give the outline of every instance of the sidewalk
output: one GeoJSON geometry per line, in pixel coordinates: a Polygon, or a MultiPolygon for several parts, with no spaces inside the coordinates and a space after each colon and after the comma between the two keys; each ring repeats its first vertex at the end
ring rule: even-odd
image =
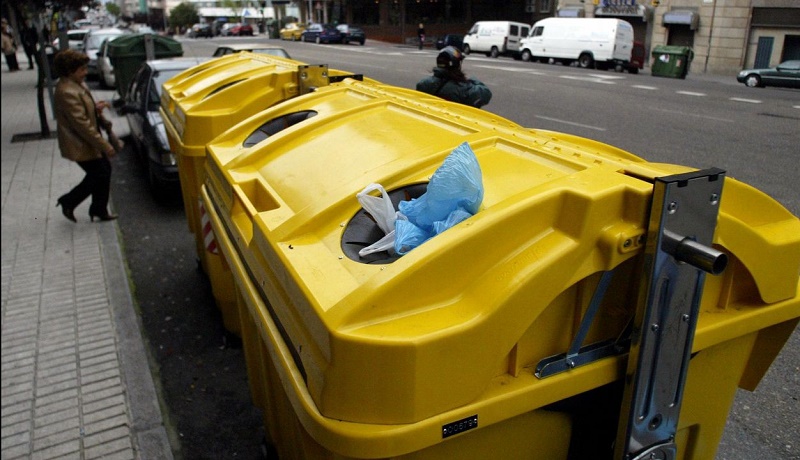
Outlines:
{"type": "MultiPolygon", "coordinates": [[[[11,143],[14,135],[40,132],[34,70],[28,70],[26,55],[19,53],[20,72],[8,72],[4,59],[0,72],[2,91],[2,459],[42,459],[65,458],[88,459],[173,459],[131,294],[116,222],[89,223],[88,200],[76,209],[77,224],[68,221],[55,206],[56,199],[81,180],[84,172],[75,164],[61,158],[55,138],[11,143]]],[[[50,130],[56,130],[46,89],[45,98],[50,130]]]]}

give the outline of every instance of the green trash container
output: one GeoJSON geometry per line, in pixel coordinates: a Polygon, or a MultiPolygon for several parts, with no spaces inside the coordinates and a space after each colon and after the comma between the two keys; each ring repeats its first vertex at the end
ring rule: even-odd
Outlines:
{"type": "Polygon", "coordinates": [[[114,69],[117,86],[117,92],[124,98],[129,85],[142,63],[148,60],[183,56],[182,44],[174,39],[154,34],[134,34],[119,37],[108,44],[109,49],[108,54],[114,69]]]}
{"type": "Polygon", "coordinates": [[[654,48],[652,52],[653,62],[651,68],[651,75],[656,76],[685,79],[688,73],[689,67],[694,54],[691,48],[687,46],[673,46],[659,45],[654,48]]]}

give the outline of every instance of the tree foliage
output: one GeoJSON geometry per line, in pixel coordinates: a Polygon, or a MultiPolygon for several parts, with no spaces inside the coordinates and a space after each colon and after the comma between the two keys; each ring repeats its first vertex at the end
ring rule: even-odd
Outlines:
{"type": "Polygon", "coordinates": [[[105,9],[109,12],[108,13],[116,17],[119,17],[121,13],[121,8],[115,3],[111,2],[107,2],[105,5],[105,9]]]}
{"type": "Polygon", "coordinates": [[[194,5],[187,2],[182,2],[170,12],[169,21],[170,27],[177,29],[190,27],[199,21],[199,15],[194,5]]]}

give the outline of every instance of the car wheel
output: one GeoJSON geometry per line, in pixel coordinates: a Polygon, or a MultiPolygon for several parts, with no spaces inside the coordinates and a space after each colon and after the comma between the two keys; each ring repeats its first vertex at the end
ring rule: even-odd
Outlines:
{"type": "Polygon", "coordinates": [[[497,47],[492,47],[491,51],[487,55],[493,58],[498,58],[500,54],[500,53],[497,47]]]}
{"type": "Polygon", "coordinates": [[[316,39],[316,44],[320,44],[321,42],[321,40],[319,36],[317,36],[316,39]]]}
{"type": "Polygon", "coordinates": [[[469,45],[465,44],[463,50],[463,52],[465,55],[469,55],[471,51],[471,49],[469,45]]]}
{"type": "Polygon", "coordinates": [[[343,39],[342,42],[344,44],[349,44],[349,39],[343,39]]]}
{"type": "Polygon", "coordinates": [[[746,77],[745,81],[745,85],[748,87],[760,87],[762,86],[760,77],[758,75],[752,74],[746,77]]]}
{"type": "Polygon", "coordinates": [[[521,54],[521,58],[524,62],[528,62],[532,61],[533,57],[532,54],[529,49],[524,49],[521,54]]]}
{"type": "Polygon", "coordinates": [[[296,38],[293,34],[291,37],[291,41],[293,42],[296,41],[296,38]]]}
{"type": "Polygon", "coordinates": [[[591,55],[587,53],[585,53],[579,56],[578,63],[579,67],[584,68],[589,68],[593,66],[594,61],[591,55]]]}
{"type": "Polygon", "coordinates": [[[364,46],[365,42],[365,40],[361,40],[360,43],[361,46],[364,46]]]}

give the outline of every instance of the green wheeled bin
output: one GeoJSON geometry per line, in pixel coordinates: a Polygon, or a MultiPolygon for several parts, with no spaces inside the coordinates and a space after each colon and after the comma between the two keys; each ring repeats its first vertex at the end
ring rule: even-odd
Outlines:
{"type": "Polygon", "coordinates": [[[263,410],[268,437],[282,459],[500,459],[639,458],[713,460],[737,387],[753,389],[796,326],[800,317],[800,220],[769,197],[715,168],[700,171],[686,166],[651,163],[612,146],[566,134],[525,128],[494,114],[405,89],[349,79],[282,102],[249,117],[208,142],[201,196],[220,247],[235,279],[249,379],[263,410]],[[433,181],[454,153],[468,146],[483,192],[475,213],[399,257],[394,251],[362,252],[386,233],[356,197],[380,183],[386,191],[385,201],[412,203],[431,191],[449,192],[433,181]]]}
{"type": "Polygon", "coordinates": [[[143,62],[149,60],[183,56],[182,44],[171,38],[153,34],[134,34],[120,37],[108,43],[110,60],[114,68],[114,72],[117,84],[117,92],[124,98],[128,89],[129,84],[143,62]]]}
{"type": "Polygon", "coordinates": [[[659,45],[654,48],[652,52],[653,62],[651,68],[651,74],[654,76],[685,79],[694,55],[693,50],[687,46],[675,46],[659,45]]]}

